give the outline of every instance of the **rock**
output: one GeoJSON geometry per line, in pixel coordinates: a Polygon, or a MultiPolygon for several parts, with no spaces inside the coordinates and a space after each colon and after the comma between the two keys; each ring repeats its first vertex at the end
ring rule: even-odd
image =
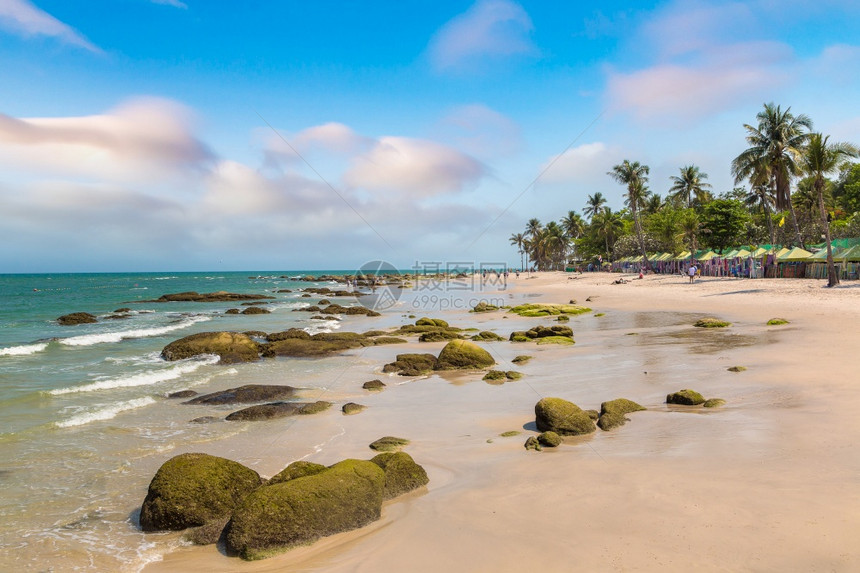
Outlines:
{"type": "Polygon", "coordinates": [[[542,447],[538,440],[535,436],[531,436],[527,438],[524,444],[524,449],[528,450],[542,451],[542,447]]]}
{"type": "Polygon", "coordinates": [[[366,409],[366,406],[352,402],[348,402],[342,406],[342,411],[344,415],[352,415],[357,414],[366,409]]]}
{"type": "Polygon", "coordinates": [[[695,391],[687,389],[684,389],[677,392],[667,395],[666,403],[670,404],[691,405],[697,405],[702,404],[706,401],[702,395],[695,391]]]}
{"type": "Polygon", "coordinates": [[[303,340],[309,340],[312,336],[300,328],[291,328],[282,332],[274,332],[266,335],[266,342],[277,342],[281,340],[288,340],[296,338],[303,340]]]}
{"type": "Polygon", "coordinates": [[[572,338],[564,336],[550,336],[537,339],[537,345],[543,345],[554,344],[567,346],[575,344],[575,342],[572,338]]]}
{"type": "Polygon", "coordinates": [[[383,372],[388,373],[395,372],[402,376],[416,376],[426,374],[436,369],[437,358],[432,354],[411,354],[400,354],[396,356],[396,360],[392,363],[386,364],[383,368],[383,372]]]}
{"type": "Polygon", "coordinates": [[[131,313],[132,309],[127,307],[122,307],[117,309],[116,309],[112,312],[119,314],[131,313]]]}
{"type": "Polygon", "coordinates": [[[743,366],[732,366],[727,369],[728,371],[738,373],[738,372],[742,372],[747,370],[747,368],[743,366]]]}
{"type": "Polygon", "coordinates": [[[388,500],[423,486],[429,483],[429,479],[423,467],[416,463],[410,455],[404,452],[386,452],[373,457],[370,461],[383,469],[385,476],[383,495],[383,500],[388,500]]]}
{"type": "Polygon", "coordinates": [[[461,334],[447,330],[438,330],[440,331],[427,332],[420,335],[419,342],[438,342],[459,339],[461,334]]]}
{"type": "Polygon", "coordinates": [[[559,315],[556,319],[557,322],[568,322],[571,320],[570,319],[568,315],[559,315]]]}
{"type": "Polygon", "coordinates": [[[519,372],[515,371],[507,371],[506,370],[505,375],[508,380],[518,380],[522,378],[523,374],[519,372]]]}
{"type": "Polygon", "coordinates": [[[595,431],[595,425],[589,416],[575,404],[560,398],[547,397],[540,400],[535,406],[536,425],[539,431],[553,431],[561,435],[578,435],[587,434],[595,431]]]}
{"type": "Polygon", "coordinates": [[[729,322],[723,321],[716,318],[709,317],[698,320],[693,326],[703,328],[722,328],[730,326],[732,324],[729,322]]]}
{"type": "Polygon", "coordinates": [[[232,308],[225,311],[225,314],[233,315],[237,315],[241,313],[242,312],[238,309],[236,308],[232,308]]]}
{"type": "Polygon", "coordinates": [[[385,336],[389,334],[390,333],[384,330],[371,330],[364,333],[365,338],[366,337],[372,337],[385,336]]]}
{"type": "Polygon", "coordinates": [[[242,315],[251,315],[268,314],[272,312],[267,309],[256,306],[250,306],[241,312],[242,315]]]}
{"type": "Polygon", "coordinates": [[[215,354],[219,356],[221,364],[228,364],[254,361],[259,359],[260,345],[247,335],[234,332],[204,332],[191,335],[170,343],[162,351],[161,355],[165,360],[172,361],[179,360],[206,354],[215,354]]]}
{"type": "Polygon", "coordinates": [[[477,341],[504,341],[505,339],[497,334],[493,332],[489,331],[482,331],[477,334],[472,336],[470,340],[477,341]]]}
{"type": "Polygon", "coordinates": [[[449,326],[448,322],[440,319],[433,319],[425,317],[417,320],[415,323],[416,326],[436,326],[446,328],[450,327],[449,326]]]}
{"type": "Polygon", "coordinates": [[[322,537],[358,528],[380,519],[386,473],[371,461],[345,460],[322,472],[260,488],[246,497],[233,514],[226,539],[226,549],[245,559],[260,559],[296,546],[310,543],[322,537]]]}
{"type": "Polygon", "coordinates": [[[405,339],[396,337],[386,336],[379,336],[372,339],[373,345],[398,344],[404,344],[409,342],[405,339]]]}
{"type": "Polygon", "coordinates": [[[570,304],[566,305],[562,304],[544,304],[533,303],[514,306],[509,312],[525,317],[534,317],[555,316],[564,314],[567,315],[576,315],[591,312],[591,308],[570,304]]]}
{"type": "Polygon", "coordinates": [[[545,447],[556,447],[560,445],[562,441],[561,437],[556,432],[550,431],[546,431],[537,436],[537,440],[539,444],[545,447]]]}
{"type": "Polygon", "coordinates": [[[375,379],[370,381],[365,382],[362,386],[363,389],[374,391],[381,391],[386,386],[381,380],[375,379]]]}
{"type": "Polygon", "coordinates": [[[217,543],[222,537],[225,528],[230,519],[229,516],[211,521],[202,526],[191,529],[184,535],[185,540],[197,545],[208,545],[217,543]]]}
{"type": "Polygon", "coordinates": [[[205,424],[210,423],[219,422],[223,419],[213,416],[205,416],[196,418],[190,420],[190,423],[205,424]]]}
{"type": "Polygon", "coordinates": [[[528,355],[517,355],[512,361],[513,363],[518,364],[523,364],[527,362],[533,358],[532,356],[528,355]]]}
{"type": "Polygon", "coordinates": [[[571,328],[567,326],[555,325],[550,327],[540,326],[536,326],[527,331],[526,334],[529,338],[541,338],[555,336],[573,337],[573,332],[571,328]]]}
{"type": "Polygon", "coordinates": [[[290,464],[283,470],[268,480],[265,485],[272,485],[311,475],[317,474],[329,469],[323,465],[300,460],[290,464]]]}
{"type": "Polygon", "coordinates": [[[260,476],[254,471],[234,461],[201,453],[187,453],[173,457],[161,466],[150,483],[147,495],[141,507],[140,524],[143,531],[176,530],[202,526],[208,523],[228,517],[241,500],[261,485],[260,476]]]}
{"type": "Polygon", "coordinates": [[[373,344],[373,341],[365,339],[351,339],[347,338],[327,340],[311,337],[311,339],[291,338],[268,343],[262,346],[262,356],[267,358],[279,356],[302,357],[319,357],[341,352],[354,348],[373,344]]]}
{"type": "Polygon", "coordinates": [[[253,338],[257,338],[264,339],[268,336],[266,332],[255,330],[250,330],[248,331],[243,331],[243,334],[253,338]]]}
{"type": "Polygon", "coordinates": [[[391,436],[386,436],[369,444],[370,448],[377,451],[387,452],[396,451],[409,444],[409,440],[391,436]]]}
{"type": "Polygon", "coordinates": [[[299,414],[304,415],[311,415],[319,413],[328,410],[332,405],[332,403],[327,401],[318,401],[310,403],[302,405],[298,412],[299,414]]]}
{"type": "Polygon", "coordinates": [[[494,305],[489,304],[484,301],[482,301],[473,307],[472,312],[478,313],[495,311],[499,309],[499,307],[494,305]]]}
{"type": "Polygon", "coordinates": [[[294,396],[295,388],[284,385],[245,385],[240,387],[225,390],[196,397],[184,403],[191,405],[213,405],[249,403],[283,399],[294,396]]]}
{"type": "Polygon", "coordinates": [[[281,418],[298,414],[302,406],[301,404],[285,402],[270,403],[252,406],[237,411],[230,414],[226,417],[226,421],[260,421],[281,418]]]}
{"type": "Polygon", "coordinates": [[[259,300],[274,299],[275,297],[264,295],[242,294],[232,293],[221,291],[201,294],[193,291],[163,295],[157,299],[151,300],[137,301],[147,303],[180,302],[228,302],[248,300],[259,300]]]}
{"type": "Polygon", "coordinates": [[[622,415],[633,412],[646,410],[647,409],[633,401],[623,398],[613,400],[604,402],[601,405],[600,415],[611,412],[616,412],[622,415]]]}
{"type": "Polygon", "coordinates": [[[436,370],[467,369],[481,369],[494,365],[495,361],[487,351],[471,342],[463,340],[455,340],[448,343],[441,351],[436,366],[436,370]]]}
{"type": "Polygon", "coordinates": [[[503,384],[507,379],[506,373],[504,371],[496,370],[491,370],[481,378],[489,383],[498,384],[503,384]]]}
{"type": "Polygon", "coordinates": [[[84,312],[76,312],[61,316],[56,319],[59,324],[63,326],[92,323],[96,323],[97,319],[94,315],[84,312]]]}
{"type": "Polygon", "coordinates": [[[513,331],[508,339],[512,342],[529,342],[530,340],[526,335],[525,331],[513,331]]]}
{"type": "Polygon", "coordinates": [[[774,325],[782,325],[787,324],[790,322],[789,321],[783,318],[773,318],[767,321],[767,325],[773,326],[774,325]]]}
{"type": "Polygon", "coordinates": [[[726,404],[726,402],[724,399],[716,398],[706,399],[702,406],[705,408],[713,408],[720,407],[726,404]]]}
{"type": "Polygon", "coordinates": [[[320,306],[325,306],[330,305],[332,304],[330,300],[326,299],[321,299],[317,304],[320,306]]]}
{"type": "Polygon", "coordinates": [[[167,398],[171,399],[184,398],[190,398],[198,395],[198,392],[191,390],[184,390],[167,394],[167,398]]]}
{"type": "Polygon", "coordinates": [[[583,411],[588,415],[590,419],[596,422],[599,418],[600,414],[598,410],[590,409],[586,410],[583,411]]]}
{"type": "Polygon", "coordinates": [[[512,430],[510,431],[506,431],[498,435],[501,437],[511,437],[516,436],[521,434],[521,431],[512,430]]]}

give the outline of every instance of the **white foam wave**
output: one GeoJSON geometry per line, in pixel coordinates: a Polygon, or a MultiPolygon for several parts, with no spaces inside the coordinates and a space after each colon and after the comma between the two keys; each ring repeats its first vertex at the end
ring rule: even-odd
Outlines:
{"type": "Polygon", "coordinates": [[[103,343],[112,343],[119,342],[124,339],[139,338],[162,335],[176,330],[183,329],[196,323],[211,320],[209,316],[194,316],[177,323],[160,327],[133,329],[113,332],[97,333],[72,337],[58,340],[62,344],[72,346],[88,346],[103,343]]]}
{"type": "Polygon", "coordinates": [[[310,326],[304,328],[305,331],[312,335],[320,333],[329,333],[342,327],[341,322],[337,320],[326,320],[324,321],[316,321],[310,326]]]}
{"type": "Polygon", "coordinates": [[[36,344],[22,345],[9,347],[0,349],[0,356],[20,356],[33,354],[45,350],[49,343],[38,343],[36,344]]]}
{"type": "Polygon", "coordinates": [[[49,391],[50,395],[61,395],[73,393],[89,392],[151,385],[179,378],[184,375],[195,371],[203,366],[217,363],[221,359],[217,356],[212,355],[194,361],[180,363],[173,367],[165,369],[147,371],[127,377],[115,378],[102,380],[81,386],[56,389],[49,391]]]}
{"type": "Polygon", "coordinates": [[[110,406],[76,415],[66,420],[54,423],[58,428],[66,428],[84,425],[92,422],[112,419],[122,412],[136,409],[150,405],[156,402],[154,398],[148,396],[114,404],[110,406]]]}

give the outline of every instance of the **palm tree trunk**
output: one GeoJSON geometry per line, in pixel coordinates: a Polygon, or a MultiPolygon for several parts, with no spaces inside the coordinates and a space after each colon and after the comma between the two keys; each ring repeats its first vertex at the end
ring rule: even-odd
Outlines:
{"type": "Polygon", "coordinates": [[[836,270],[832,255],[831,238],[829,226],[823,195],[823,181],[816,181],[815,186],[818,192],[818,200],[822,224],[824,228],[827,252],[828,287],[832,287],[838,285],[840,281],[836,270]]]}
{"type": "Polygon", "coordinates": [[[805,248],[802,238],[797,220],[795,211],[792,204],[789,200],[789,208],[791,215],[793,224],[796,234],[797,242],[801,249],[805,248]]]}

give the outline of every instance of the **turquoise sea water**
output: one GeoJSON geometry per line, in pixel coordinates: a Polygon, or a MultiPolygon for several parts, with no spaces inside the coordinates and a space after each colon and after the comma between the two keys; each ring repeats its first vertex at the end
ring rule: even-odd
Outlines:
{"type": "MultiPolygon", "coordinates": [[[[141,481],[152,475],[153,453],[168,452],[178,444],[205,443],[244,430],[238,424],[188,425],[189,410],[165,407],[167,393],[189,388],[208,388],[217,383],[227,387],[257,380],[265,381],[277,364],[260,363],[230,367],[216,365],[214,356],[167,363],[158,354],[167,343],[196,332],[219,330],[274,332],[296,326],[315,333],[341,327],[337,320],[311,320],[309,314],[291,310],[319,300],[302,298],[298,288],[326,283],[299,282],[290,278],[309,272],[280,272],[0,275],[0,484],[4,493],[0,500],[0,570],[135,570],[152,558],[153,543],[137,531],[134,510],[139,506],[141,481]],[[192,291],[205,292],[224,291],[275,296],[266,306],[271,315],[224,315],[228,308],[245,308],[236,303],[145,303],[166,293],[192,291]],[[60,327],[56,317],[81,310],[100,317],[96,323],[60,327]],[[132,308],[125,318],[108,319],[117,309],[132,308]],[[140,459],[148,460],[142,469],[134,464],[140,459]]],[[[332,367],[328,361],[301,363],[302,380],[313,386],[316,372],[332,367]]],[[[314,274],[349,274],[345,271],[314,271],[314,274]]]]}

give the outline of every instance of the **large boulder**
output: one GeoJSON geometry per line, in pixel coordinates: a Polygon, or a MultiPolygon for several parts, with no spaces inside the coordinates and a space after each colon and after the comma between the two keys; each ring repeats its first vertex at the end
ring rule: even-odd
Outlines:
{"type": "Polygon", "coordinates": [[[429,479],[423,467],[416,463],[410,455],[404,452],[387,452],[379,454],[370,460],[384,470],[385,476],[383,498],[388,500],[423,486],[429,483],[429,479]]]}
{"type": "Polygon", "coordinates": [[[587,434],[595,431],[594,423],[587,413],[575,404],[560,398],[548,397],[540,400],[535,406],[536,426],[540,432],[552,431],[560,435],[578,435],[587,434]]]}
{"type": "Polygon", "coordinates": [[[141,507],[140,524],[143,531],[178,530],[199,526],[228,517],[243,498],[261,485],[261,478],[256,472],[234,461],[202,453],[187,453],[173,457],[162,465],[150,483],[147,495],[141,507]]]}
{"type": "Polygon", "coordinates": [[[221,364],[226,364],[255,361],[259,359],[260,345],[245,333],[223,332],[205,332],[190,335],[170,343],[162,351],[161,355],[165,360],[172,361],[184,359],[199,355],[210,354],[219,355],[221,364]]]}
{"type": "Polygon", "coordinates": [[[57,322],[61,325],[73,325],[91,323],[96,323],[97,319],[94,315],[84,312],[75,312],[58,317],[57,322]]]}
{"type": "Polygon", "coordinates": [[[436,366],[436,370],[467,369],[481,369],[494,365],[495,361],[488,351],[471,342],[463,340],[453,340],[446,345],[440,352],[436,366]]]}
{"type": "Polygon", "coordinates": [[[322,472],[259,488],[245,498],[233,514],[226,538],[227,549],[245,559],[261,559],[296,546],[310,543],[322,537],[358,528],[380,519],[386,473],[377,465],[369,461],[345,460],[322,472]]]}
{"type": "Polygon", "coordinates": [[[211,405],[234,404],[260,402],[274,400],[279,400],[293,396],[295,392],[295,388],[285,385],[263,385],[251,384],[199,396],[195,397],[183,404],[198,405],[211,405]]]}

